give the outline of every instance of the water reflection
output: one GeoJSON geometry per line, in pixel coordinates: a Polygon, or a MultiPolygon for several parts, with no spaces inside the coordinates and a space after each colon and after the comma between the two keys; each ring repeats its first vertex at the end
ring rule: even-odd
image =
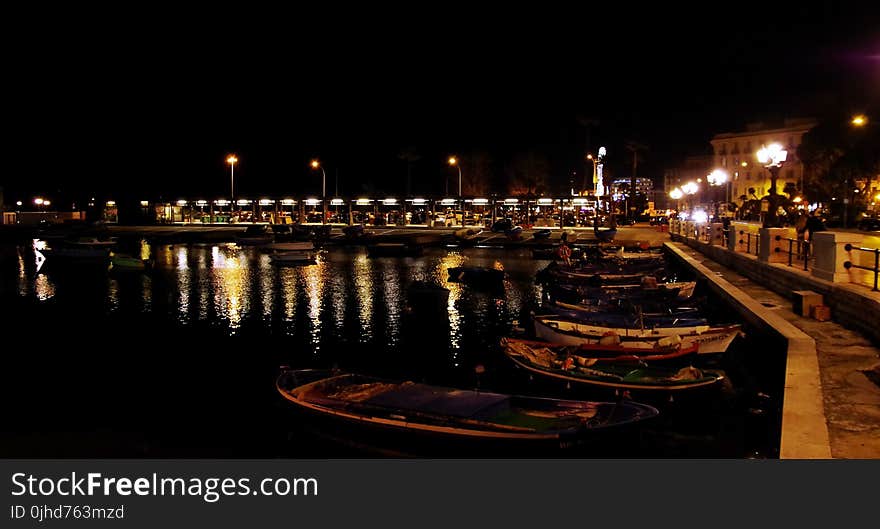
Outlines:
{"type": "Polygon", "coordinates": [[[296,267],[276,267],[260,249],[229,244],[197,245],[156,245],[137,238],[128,247],[132,253],[153,262],[151,270],[115,275],[98,268],[83,276],[75,267],[56,266],[38,274],[34,272],[33,248],[20,249],[18,267],[18,295],[43,300],[58,298],[76,308],[92,300],[85,310],[101,310],[122,316],[155,312],[162,317],[170,317],[181,329],[204,322],[226,334],[274,335],[292,339],[295,353],[307,355],[350,349],[353,343],[381,349],[409,348],[442,349],[440,355],[450,367],[460,367],[472,350],[481,350],[518,317],[523,306],[540,300],[540,291],[531,279],[543,263],[491,249],[431,249],[421,258],[370,258],[362,248],[333,248],[319,255],[316,265],[296,267]],[[406,289],[415,280],[436,282],[450,291],[444,317],[408,317],[406,289]],[[448,268],[462,265],[500,267],[510,275],[503,293],[487,293],[473,290],[467,285],[448,281],[448,268]]]}

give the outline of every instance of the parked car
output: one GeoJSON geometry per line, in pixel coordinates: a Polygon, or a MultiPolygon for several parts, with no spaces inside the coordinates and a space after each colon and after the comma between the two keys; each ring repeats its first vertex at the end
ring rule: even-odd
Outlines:
{"type": "Polygon", "coordinates": [[[876,217],[865,217],[860,221],[858,225],[858,229],[864,231],[880,231],[880,218],[876,217]]]}

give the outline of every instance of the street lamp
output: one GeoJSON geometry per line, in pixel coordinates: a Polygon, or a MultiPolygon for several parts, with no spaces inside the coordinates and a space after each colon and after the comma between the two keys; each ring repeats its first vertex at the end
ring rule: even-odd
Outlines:
{"type": "Polygon", "coordinates": [[[851,124],[857,127],[861,127],[867,124],[868,120],[866,116],[861,114],[854,116],[851,121],[851,124]]]}
{"type": "Polygon", "coordinates": [[[324,169],[321,165],[317,159],[311,160],[310,166],[314,169],[320,169],[322,173],[322,224],[326,224],[326,212],[327,214],[326,205],[326,174],[324,169]]]}
{"type": "Polygon", "coordinates": [[[779,222],[777,214],[777,199],[776,184],[780,170],[787,158],[787,152],[779,143],[773,143],[768,146],[764,146],[756,153],[758,161],[771,172],[771,183],[769,195],[769,210],[764,220],[764,227],[777,227],[779,222]]]}
{"type": "MultiPolygon", "coordinates": [[[[456,157],[454,156],[449,156],[448,162],[450,166],[455,166],[458,170],[459,176],[459,180],[458,193],[459,199],[462,195],[462,177],[461,168],[456,157]]],[[[447,195],[448,193],[448,178],[447,180],[447,195]]]]}
{"type": "MultiPolygon", "coordinates": [[[[721,169],[714,169],[707,177],[708,183],[712,186],[721,186],[729,183],[729,176],[727,172],[721,169]]],[[[717,201],[715,204],[715,216],[717,220],[719,212],[719,207],[717,201]]],[[[730,203],[729,191],[729,187],[727,188],[726,199],[727,203],[730,203]]]]}
{"type": "Polygon", "coordinates": [[[230,154],[226,160],[226,162],[230,164],[231,176],[231,199],[234,203],[235,196],[234,198],[234,165],[238,160],[234,154],[230,154]]]}
{"type": "Polygon", "coordinates": [[[669,197],[676,201],[676,214],[680,209],[680,201],[684,194],[680,188],[677,187],[669,192],[669,197]]]}

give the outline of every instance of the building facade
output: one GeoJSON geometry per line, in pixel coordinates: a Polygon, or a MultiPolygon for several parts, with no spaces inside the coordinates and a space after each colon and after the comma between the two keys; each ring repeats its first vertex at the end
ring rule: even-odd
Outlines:
{"type": "Polygon", "coordinates": [[[714,152],[712,169],[719,168],[727,171],[730,177],[730,195],[732,201],[740,204],[749,199],[759,199],[768,194],[771,186],[770,172],[757,161],[756,153],[761,147],[774,143],[779,143],[788,151],[786,160],[781,169],[777,183],[776,192],[782,194],[787,184],[791,184],[799,191],[803,189],[804,166],[796,153],[804,134],[816,126],[817,122],[811,118],[785,119],[781,126],[775,126],[762,123],[747,124],[746,131],[716,134],[710,142],[714,152]]]}

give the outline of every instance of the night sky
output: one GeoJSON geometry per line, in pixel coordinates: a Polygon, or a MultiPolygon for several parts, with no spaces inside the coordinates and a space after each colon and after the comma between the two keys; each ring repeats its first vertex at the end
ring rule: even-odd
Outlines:
{"type": "Polygon", "coordinates": [[[323,160],[332,194],[338,169],[340,193],[402,193],[407,170],[396,154],[411,146],[423,157],[413,166],[414,192],[442,192],[448,154],[489,153],[500,175],[511,156],[532,151],[550,160],[552,186],[565,190],[572,170],[583,176],[587,138],[583,118],[597,120],[590,133],[589,147],[607,146],[609,169],[627,177],[632,160],[623,143],[632,139],[647,146],[638,174],[661,179],[664,169],[688,154],[708,153],[713,133],[742,129],[751,120],[876,110],[880,83],[880,19],[863,7],[784,7],[775,12],[735,2],[704,13],[675,8],[626,8],[602,13],[585,10],[486,10],[365,8],[336,13],[212,13],[210,18],[167,13],[111,14],[108,23],[68,24],[67,14],[7,21],[22,35],[7,49],[4,160],[0,180],[9,201],[24,193],[125,195],[134,198],[212,198],[229,194],[228,152],[237,153],[236,196],[320,192],[320,176],[306,165],[313,156],[323,160]]]}

